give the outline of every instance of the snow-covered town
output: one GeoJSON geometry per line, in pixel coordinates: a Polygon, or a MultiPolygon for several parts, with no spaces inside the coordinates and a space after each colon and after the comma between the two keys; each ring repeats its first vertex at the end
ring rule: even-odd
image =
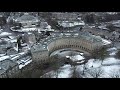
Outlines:
{"type": "Polygon", "coordinates": [[[0,12],[0,78],[120,78],[120,12],[0,12]]]}

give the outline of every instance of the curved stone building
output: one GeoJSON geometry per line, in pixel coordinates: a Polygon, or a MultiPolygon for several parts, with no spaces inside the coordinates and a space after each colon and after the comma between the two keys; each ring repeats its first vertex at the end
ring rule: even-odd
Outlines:
{"type": "Polygon", "coordinates": [[[83,52],[87,54],[93,52],[93,51],[98,49],[105,45],[110,44],[110,43],[105,44],[104,40],[101,40],[103,39],[97,36],[91,35],[90,33],[84,32],[79,33],[73,32],[72,33],[68,32],[64,33],[58,33],[60,32],[53,34],[47,38],[38,43],[39,44],[34,44],[31,48],[31,50],[33,61],[35,61],[39,63],[45,62],[49,62],[49,60],[48,60],[51,53],[57,50],[61,49],[68,48],[79,51],[83,52]]]}

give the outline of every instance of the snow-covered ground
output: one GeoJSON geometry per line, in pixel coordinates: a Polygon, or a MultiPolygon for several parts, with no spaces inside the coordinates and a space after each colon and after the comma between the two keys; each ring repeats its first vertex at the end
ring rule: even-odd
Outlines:
{"type": "Polygon", "coordinates": [[[69,56],[69,57],[72,61],[76,61],[85,59],[83,56],[79,55],[74,55],[76,56],[69,56]]]}
{"type": "Polygon", "coordinates": [[[96,68],[101,66],[101,61],[99,60],[91,59],[87,61],[89,62],[87,63],[86,64],[87,68],[91,68],[92,67],[96,68]]]}
{"type": "MultiPolygon", "coordinates": [[[[104,74],[101,76],[104,78],[111,78],[113,77],[109,77],[112,76],[114,73],[115,75],[117,71],[118,73],[120,69],[120,65],[111,66],[113,65],[109,66],[103,66],[102,69],[104,70],[104,74]]],[[[119,74],[119,76],[120,76],[120,75],[119,74]]]]}
{"type": "Polygon", "coordinates": [[[107,65],[114,64],[120,64],[120,60],[113,57],[108,57],[110,58],[106,58],[103,62],[103,65],[107,65]]]}
{"type": "Polygon", "coordinates": [[[61,67],[60,66],[59,70],[58,70],[58,75],[56,75],[57,73],[57,72],[53,71],[51,71],[47,73],[44,75],[43,74],[43,78],[47,78],[48,76],[46,75],[51,75],[51,78],[56,78],[56,77],[57,76],[57,78],[65,78],[69,78],[69,77],[71,73],[71,66],[69,65],[65,65],[61,67]]]}
{"type": "MultiPolygon", "coordinates": [[[[113,75],[115,71],[116,72],[120,70],[120,64],[120,60],[117,60],[112,58],[110,59],[111,58],[107,59],[104,63],[110,62],[109,63],[111,62],[111,64],[114,63],[118,62],[119,64],[117,65],[113,65],[107,66],[101,65],[101,61],[97,60],[98,61],[94,61],[94,59],[89,60],[89,61],[86,65],[87,70],[90,70],[88,71],[95,69],[96,70],[100,69],[99,68],[103,70],[103,72],[100,78],[110,78],[111,75],[112,77],[112,73],[113,75]]],[[[72,71],[73,73],[72,68],[74,68],[69,65],[65,65],[59,68],[61,69],[57,70],[59,71],[58,76],[58,78],[70,78],[71,76],[72,71]]],[[[78,72],[84,71],[83,70],[83,65],[78,65],[77,67],[76,65],[76,70],[78,70],[78,72]]],[[[55,78],[56,76],[55,71],[51,71],[46,74],[50,74],[53,76],[50,78],[55,78]]],[[[85,78],[93,78],[95,77],[91,77],[89,74],[89,72],[88,74],[86,70],[86,74],[85,77],[83,76],[85,78]]]]}
{"type": "MultiPolygon", "coordinates": [[[[114,77],[118,75],[120,78],[120,59],[117,59],[113,56],[116,54],[117,50],[117,48],[113,47],[114,48],[110,48],[106,51],[108,51],[110,56],[104,59],[103,62],[101,60],[97,59],[92,59],[88,60],[88,61],[85,65],[86,69],[85,71],[85,75],[83,75],[83,78],[95,78],[94,75],[92,75],[88,72],[92,72],[92,74],[96,74],[98,72],[101,70],[101,76],[100,74],[99,78],[111,78],[113,75],[114,77]]],[[[58,74],[58,78],[71,78],[72,73],[73,71],[73,67],[70,65],[65,65],[63,66],[58,69],[59,73],[58,74]]],[[[82,72],[84,69],[84,65],[78,65],[77,64],[76,69],[78,72],[82,72]]],[[[50,78],[55,78],[56,76],[55,71],[51,71],[46,74],[49,74],[53,76],[50,78]]],[[[76,57],[73,57],[75,61],[76,59],[80,60],[78,59],[83,59],[85,58],[79,55],[76,55],[76,57]]]]}
{"type": "Polygon", "coordinates": [[[70,65],[66,65],[60,68],[61,69],[60,73],[61,72],[58,77],[59,78],[65,78],[69,77],[69,76],[71,73],[71,66],[70,65]]]}

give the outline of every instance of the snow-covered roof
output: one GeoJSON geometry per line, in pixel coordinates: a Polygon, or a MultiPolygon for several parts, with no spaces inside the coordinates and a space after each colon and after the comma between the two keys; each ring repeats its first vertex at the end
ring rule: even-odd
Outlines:
{"type": "Polygon", "coordinates": [[[0,56],[0,61],[1,61],[11,58],[8,56],[2,56],[1,58],[0,56]]]}
{"type": "Polygon", "coordinates": [[[112,43],[111,41],[107,40],[102,38],[103,45],[108,45],[112,43]]]}
{"type": "Polygon", "coordinates": [[[15,43],[13,42],[17,42],[17,39],[11,39],[10,42],[15,43]]]}
{"type": "Polygon", "coordinates": [[[0,54],[0,57],[5,56],[5,54],[0,54]]]}
{"type": "Polygon", "coordinates": [[[7,36],[13,35],[11,34],[13,33],[3,32],[1,34],[0,32],[0,37],[7,36]]]}
{"type": "Polygon", "coordinates": [[[64,21],[58,21],[58,24],[64,27],[72,27],[78,25],[85,25],[85,24],[82,20],[81,22],[79,21],[80,22],[76,21],[75,22],[73,21],[74,22],[64,21]]]}
{"type": "Polygon", "coordinates": [[[20,69],[32,62],[32,60],[30,60],[24,63],[25,64],[20,64],[19,66],[19,70],[20,69]]]}
{"type": "Polygon", "coordinates": [[[39,19],[35,17],[32,15],[27,14],[29,13],[25,13],[25,14],[15,20],[15,21],[20,22],[32,22],[30,21],[34,22],[37,22],[38,20],[39,19]]]}
{"type": "Polygon", "coordinates": [[[7,36],[11,39],[17,38],[14,36],[7,36]]]}

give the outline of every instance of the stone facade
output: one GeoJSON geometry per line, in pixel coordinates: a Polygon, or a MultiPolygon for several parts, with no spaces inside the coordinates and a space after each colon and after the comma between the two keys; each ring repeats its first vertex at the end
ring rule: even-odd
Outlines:
{"type": "Polygon", "coordinates": [[[68,48],[75,50],[81,51],[87,54],[93,52],[95,50],[97,50],[104,46],[101,38],[95,36],[90,34],[91,33],[84,33],[86,32],[78,33],[73,32],[71,33],[60,33],[53,35],[49,36],[49,37],[42,41],[38,44],[33,45],[31,48],[31,50],[33,61],[40,62],[47,62],[50,55],[53,51],[61,49],[68,48]]]}

